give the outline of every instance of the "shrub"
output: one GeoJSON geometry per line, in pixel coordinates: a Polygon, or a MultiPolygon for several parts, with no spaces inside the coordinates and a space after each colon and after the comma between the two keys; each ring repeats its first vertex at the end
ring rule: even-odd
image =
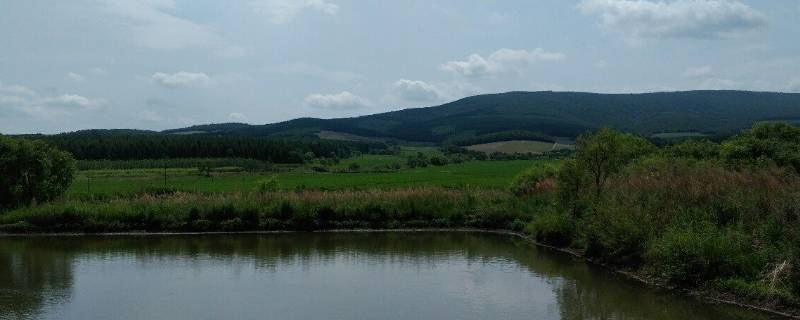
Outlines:
{"type": "Polygon", "coordinates": [[[552,166],[548,165],[537,165],[526,170],[518,175],[513,179],[509,188],[511,192],[518,196],[529,196],[534,194],[552,191],[555,186],[555,177],[557,173],[556,169],[552,166]]]}
{"type": "Polygon", "coordinates": [[[746,254],[747,242],[735,233],[727,233],[719,229],[709,222],[699,222],[695,221],[690,225],[678,225],[671,227],[659,238],[655,240],[648,253],[649,263],[659,270],[658,275],[671,284],[686,287],[690,287],[706,281],[733,275],[747,275],[743,259],[746,254]]]}
{"type": "Polygon", "coordinates": [[[279,185],[278,180],[276,176],[272,176],[268,178],[258,181],[257,186],[256,188],[258,192],[274,192],[279,190],[279,185]]]}
{"type": "Polygon", "coordinates": [[[158,186],[149,186],[144,189],[142,193],[146,195],[157,196],[163,196],[172,195],[178,192],[177,188],[172,187],[158,186]]]}
{"type": "Polygon", "coordinates": [[[550,209],[540,213],[534,217],[531,223],[528,224],[526,231],[534,236],[535,239],[539,242],[557,246],[569,246],[572,242],[575,236],[575,227],[574,222],[569,214],[550,209]]]}

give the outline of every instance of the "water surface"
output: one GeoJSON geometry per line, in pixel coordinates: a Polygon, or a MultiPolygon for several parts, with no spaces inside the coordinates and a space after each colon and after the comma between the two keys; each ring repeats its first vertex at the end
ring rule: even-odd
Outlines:
{"type": "Polygon", "coordinates": [[[0,319],[515,319],[770,319],[764,315],[726,306],[706,304],[680,295],[644,288],[638,284],[556,252],[534,247],[519,238],[498,234],[425,232],[421,233],[332,233],[237,235],[84,236],[76,237],[18,237],[0,238],[0,319]]]}

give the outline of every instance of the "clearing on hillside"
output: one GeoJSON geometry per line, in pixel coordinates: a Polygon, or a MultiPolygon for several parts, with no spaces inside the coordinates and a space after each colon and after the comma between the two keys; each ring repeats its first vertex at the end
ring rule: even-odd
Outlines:
{"type": "Polygon", "coordinates": [[[670,139],[683,138],[696,138],[709,136],[707,134],[696,132],[667,132],[665,133],[660,133],[651,135],[652,138],[670,139]]]}
{"type": "Polygon", "coordinates": [[[322,130],[316,134],[319,138],[327,140],[346,141],[376,142],[381,142],[385,141],[385,139],[370,137],[361,136],[353,134],[341,132],[334,131],[322,130]]]}
{"type": "Polygon", "coordinates": [[[566,144],[539,141],[519,140],[514,140],[510,141],[504,141],[473,145],[465,147],[465,149],[487,153],[493,153],[498,152],[508,154],[523,154],[530,153],[539,154],[552,151],[567,149],[573,149],[574,146],[566,144]]]}

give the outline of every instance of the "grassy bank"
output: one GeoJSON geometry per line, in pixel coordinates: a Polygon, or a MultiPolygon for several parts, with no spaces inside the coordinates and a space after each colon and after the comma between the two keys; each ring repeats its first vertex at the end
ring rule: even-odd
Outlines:
{"type": "Polygon", "coordinates": [[[505,192],[486,190],[458,190],[435,188],[416,188],[397,190],[343,191],[330,192],[318,191],[266,193],[199,194],[179,193],[156,195],[147,194],[133,197],[99,201],[66,201],[19,209],[0,216],[0,232],[97,232],[146,231],[232,231],[255,230],[308,230],[358,228],[457,228],[462,227],[522,230],[538,206],[547,205],[541,199],[533,198],[522,201],[505,192]]]}

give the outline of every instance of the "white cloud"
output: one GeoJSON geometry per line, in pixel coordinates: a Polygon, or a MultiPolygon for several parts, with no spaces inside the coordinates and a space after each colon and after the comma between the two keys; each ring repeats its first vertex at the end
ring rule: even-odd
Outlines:
{"type": "Polygon", "coordinates": [[[409,101],[422,102],[439,101],[443,100],[443,95],[440,89],[434,85],[421,81],[402,79],[395,82],[393,86],[396,93],[403,99],[409,101]]]}
{"type": "Polygon", "coordinates": [[[334,15],[338,13],[340,7],[336,4],[325,0],[254,0],[247,2],[256,12],[266,14],[271,23],[278,24],[284,24],[290,22],[304,10],[315,10],[330,15],[334,15]]]}
{"type": "Polygon", "coordinates": [[[85,81],[85,77],[81,75],[76,73],[71,72],[67,74],[67,78],[75,82],[83,82],[85,81]]]}
{"type": "Polygon", "coordinates": [[[504,48],[493,52],[487,59],[478,54],[472,54],[466,60],[458,61],[449,61],[439,66],[441,70],[462,76],[473,77],[512,71],[520,72],[524,68],[534,63],[542,61],[560,61],[566,59],[566,55],[562,53],[550,52],[540,48],[532,50],[515,50],[504,48]]]}
{"type": "Polygon", "coordinates": [[[107,101],[103,99],[93,99],[87,98],[83,96],[74,94],[65,94],[58,96],[45,98],[41,101],[45,104],[51,106],[58,106],[76,108],[92,109],[96,109],[104,107],[107,103],[107,101]]]}
{"type": "Polygon", "coordinates": [[[311,108],[327,110],[348,110],[359,109],[369,107],[373,104],[367,99],[351,93],[347,91],[343,91],[342,93],[326,95],[322,94],[312,94],[307,96],[304,100],[304,105],[311,108]]]}
{"type": "Polygon", "coordinates": [[[56,119],[64,116],[68,116],[76,112],[89,111],[94,111],[104,109],[108,103],[105,99],[99,98],[89,98],[75,94],[64,94],[53,96],[44,96],[27,87],[19,85],[6,85],[0,82],[0,109],[4,113],[25,115],[36,118],[47,119],[56,119]]]}
{"type": "Polygon", "coordinates": [[[122,23],[128,33],[126,39],[134,45],[157,50],[171,51],[185,48],[198,47],[215,49],[220,56],[227,57],[237,57],[244,54],[241,48],[229,44],[220,36],[214,28],[168,13],[177,8],[176,2],[172,0],[100,0],[105,4],[104,8],[106,12],[123,18],[122,23]]]}
{"type": "Polygon", "coordinates": [[[152,75],[152,80],[161,85],[170,88],[193,87],[207,86],[212,84],[215,82],[206,73],[197,73],[181,71],[171,74],[158,72],[152,75]]]}
{"type": "Polygon", "coordinates": [[[743,83],[733,80],[722,78],[709,78],[702,81],[699,88],[706,90],[738,90],[744,88],[743,83]]]}
{"type": "Polygon", "coordinates": [[[686,78],[698,78],[707,77],[712,74],[713,67],[709,65],[705,65],[707,66],[696,67],[692,67],[688,68],[683,72],[682,76],[686,78]]]}
{"type": "Polygon", "coordinates": [[[35,93],[33,90],[27,87],[19,85],[6,85],[1,82],[0,83],[0,93],[4,93],[14,95],[34,95],[35,93]]]}
{"type": "Polygon", "coordinates": [[[244,122],[248,119],[247,118],[244,114],[234,112],[236,113],[231,113],[228,115],[228,119],[232,121],[239,122],[244,122]]]}
{"type": "Polygon", "coordinates": [[[581,12],[588,15],[595,15],[600,17],[602,26],[612,30],[617,30],[634,39],[649,38],[683,37],[704,38],[721,38],[737,36],[751,32],[765,26],[767,22],[763,14],[747,5],[735,0],[679,0],[663,1],[641,0],[584,0],[577,6],[581,12]]]}

